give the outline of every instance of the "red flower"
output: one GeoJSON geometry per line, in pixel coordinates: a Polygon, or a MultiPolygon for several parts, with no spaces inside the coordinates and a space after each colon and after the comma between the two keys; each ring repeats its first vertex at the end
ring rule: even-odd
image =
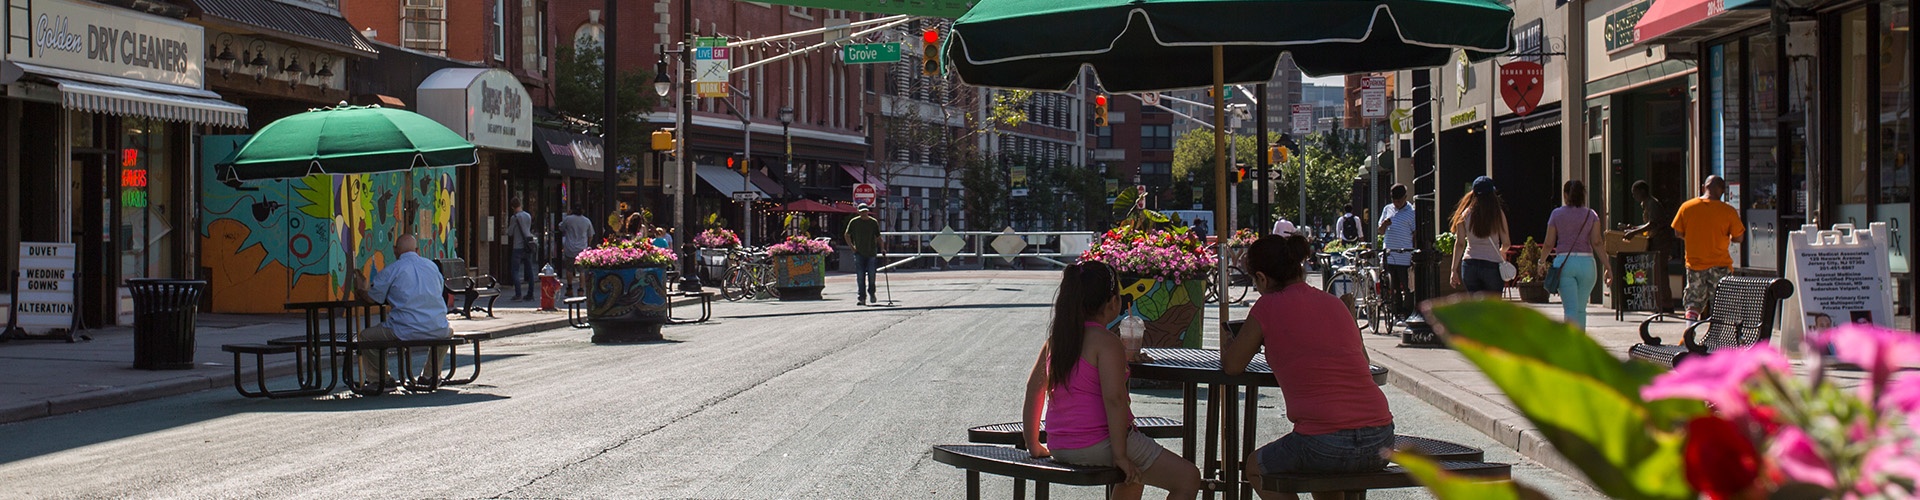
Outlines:
{"type": "Polygon", "coordinates": [[[1688,423],[1687,436],[1683,451],[1686,478],[1693,487],[1713,500],[1743,498],[1750,491],[1758,477],[1761,460],[1752,442],[1747,439],[1732,422],[1718,417],[1707,416],[1694,419],[1688,423]]]}

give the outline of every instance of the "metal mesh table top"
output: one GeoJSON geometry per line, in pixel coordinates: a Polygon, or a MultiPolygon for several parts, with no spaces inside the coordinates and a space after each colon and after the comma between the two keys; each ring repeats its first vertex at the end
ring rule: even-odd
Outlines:
{"type": "MultiPolygon", "coordinates": [[[[1143,348],[1142,353],[1152,361],[1131,364],[1135,378],[1202,383],[1231,383],[1239,385],[1278,386],[1264,356],[1254,356],[1241,375],[1228,375],[1223,372],[1220,351],[1203,349],[1175,348],[1143,348]]],[[[1377,384],[1383,384],[1388,369],[1377,365],[1370,365],[1370,371],[1377,384]]]]}

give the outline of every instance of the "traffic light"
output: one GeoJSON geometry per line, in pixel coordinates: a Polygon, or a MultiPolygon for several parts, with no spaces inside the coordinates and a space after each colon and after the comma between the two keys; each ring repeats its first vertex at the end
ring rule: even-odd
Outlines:
{"type": "Polygon", "coordinates": [[[1270,147],[1269,152],[1269,164],[1285,164],[1290,158],[1290,150],[1285,146],[1276,144],[1270,147]]]}
{"type": "Polygon", "coordinates": [[[1108,116],[1108,97],[1104,94],[1097,94],[1094,99],[1095,107],[1094,114],[1095,126],[1100,127],[1105,127],[1109,125],[1108,116]]]}
{"type": "Polygon", "coordinates": [[[937,76],[941,75],[940,52],[940,32],[934,28],[924,31],[922,37],[923,41],[922,64],[923,75],[932,76],[937,76]]]}
{"type": "Polygon", "coordinates": [[[1248,174],[1248,169],[1244,166],[1240,166],[1235,171],[1231,179],[1231,183],[1237,184],[1243,182],[1246,178],[1248,174]]]}
{"type": "Polygon", "coordinates": [[[670,151],[675,149],[675,142],[674,129],[668,128],[654,131],[651,135],[651,149],[655,151],[670,151]]]}
{"type": "Polygon", "coordinates": [[[744,175],[748,175],[750,162],[747,156],[743,153],[734,153],[726,159],[728,169],[737,171],[744,175]]]}

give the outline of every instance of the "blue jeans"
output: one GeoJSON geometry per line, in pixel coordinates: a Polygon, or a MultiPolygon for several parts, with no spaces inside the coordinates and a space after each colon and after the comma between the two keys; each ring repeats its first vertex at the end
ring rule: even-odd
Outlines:
{"type": "Polygon", "coordinates": [[[523,285],[537,285],[534,262],[533,248],[513,248],[510,253],[509,272],[509,280],[516,288],[523,285]]]}
{"type": "Polygon", "coordinates": [[[1562,255],[1555,258],[1554,264],[1560,267],[1559,287],[1557,291],[1562,300],[1564,317],[1567,323],[1584,328],[1586,324],[1586,312],[1588,299],[1597,283],[1596,261],[1592,255],[1562,255]]]}
{"type": "Polygon", "coordinates": [[[1336,474],[1378,471],[1386,467],[1388,460],[1381,456],[1381,450],[1393,448],[1395,440],[1394,425],[1388,424],[1381,426],[1343,430],[1325,434],[1307,435],[1295,432],[1285,435],[1273,442],[1261,447],[1256,451],[1258,463],[1263,474],[1300,473],[1336,474]]]}
{"type": "Polygon", "coordinates": [[[1474,259],[1463,259],[1460,272],[1462,287],[1467,292],[1485,292],[1498,294],[1502,292],[1504,284],[1498,262],[1474,259]]]}
{"type": "Polygon", "coordinates": [[[856,288],[859,299],[863,302],[870,298],[878,300],[875,290],[877,283],[876,271],[877,267],[877,256],[860,256],[856,254],[854,260],[856,271],[856,288]]]}

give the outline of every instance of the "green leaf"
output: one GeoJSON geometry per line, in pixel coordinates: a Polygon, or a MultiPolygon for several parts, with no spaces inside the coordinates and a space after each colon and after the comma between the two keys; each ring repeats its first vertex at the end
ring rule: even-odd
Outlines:
{"type": "Polygon", "coordinates": [[[1582,470],[1599,490],[1615,498],[1642,499],[1679,499],[1696,497],[1680,473],[1682,436],[1670,430],[1678,423],[1706,412],[1703,403],[1671,399],[1648,404],[1639,397],[1639,389],[1661,370],[1642,362],[1621,363],[1579,329],[1552,320],[1528,308],[1498,300],[1469,300],[1431,306],[1429,314],[1450,344],[1480,368],[1511,399],[1557,450],[1582,470]]]}
{"type": "Polygon", "coordinates": [[[1144,210],[1141,215],[1147,220],[1157,224],[1163,224],[1168,223],[1171,219],[1167,216],[1159,212],[1151,210],[1144,210]]]}
{"type": "Polygon", "coordinates": [[[1400,466],[1419,483],[1426,487],[1438,500],[1520,500],[1528,498],[1545,498],[1538,492],[1510,481],[1484,481],[1445,472],[1438,463],[1429,458],[1412,453],[1401,451],[1394,454],[1392,461],[1400,466]]]}
{"type": "Polygon", "coordinates": [[[1130,214],[1138,199],[1139,193],[1137,189],[1122,188],[1118,192],[1112,205],[1112,216],[1114,220],[1118,220],[1125,219],[1130,214]]]}

